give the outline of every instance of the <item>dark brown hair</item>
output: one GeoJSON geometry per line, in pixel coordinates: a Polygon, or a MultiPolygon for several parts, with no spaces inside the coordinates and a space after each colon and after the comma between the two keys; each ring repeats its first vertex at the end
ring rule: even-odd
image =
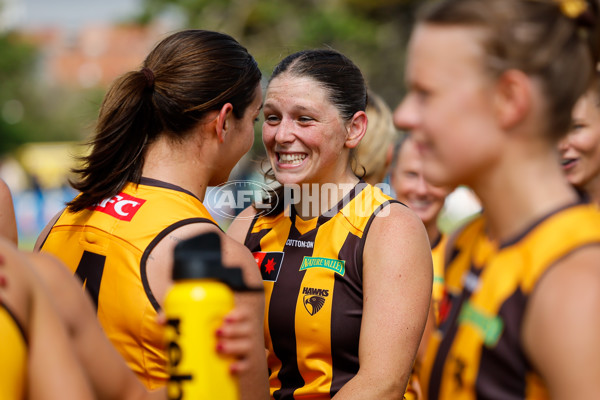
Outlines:
{"type": "Polygon", "coordinates": [[[163,134],[176,141],[182,140],[209,111],[220,109],[226,103],[233,104],[233,113],[236,118],[241,118],[255,96],[256,87],[260,84],[261,74],[256,62],[246,49],[229,35],[203,30],[185,30],[173,34],[162,40],[149,54],[143,63],[141,70],[126,73],[115,81],[105,96],[100,111],[94,137],[90,141],[91,153],[83,158],[83,166],[74,170],[79,176],[79,180],[70,184],[82,194],[67,204],[72,211],[79,211],[117,194],[127,182],[140,183],[146,146],[163,134]]]}
{"type": "Polygon", "coordinates": [[[589,86],[594,73],[599,51],[598,10],[598,0],[587,0],[587,9],[581,15],[569,17],[561,11],[561,2],[550,0],[442,0],[431,4],[423,10],[419,17],[421,23],[444,25],[455,25],[480,28],[486,33],[482,44],[486,54],[487,69],[498,76],[510,69],[517,69],[540,80],[547,102],[547,130],[554,140],[558,139],[568,131],[571,120],[571,114],[574,104],[589,86]]]}
{"type": "Polygon", "coordinates": [[[365,111],[367,102],[367,88],[361,71],[351,60],[342,54],[332,49],[314,49],[300,51],[287,56],[275,67],[269,82],[282,73],[286,72],[299,77],[309,77],[320,83],[328,92],[330,101],[334,104],[339,111],[341,116],[348,122],[357,111],[365,111]]]}

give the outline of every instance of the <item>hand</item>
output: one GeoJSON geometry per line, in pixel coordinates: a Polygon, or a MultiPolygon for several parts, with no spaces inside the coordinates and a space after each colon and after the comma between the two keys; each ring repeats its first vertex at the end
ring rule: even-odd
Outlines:
{"type": "Polygon", "coordinates": [[[216,350],[218,353],[235,357],[237,359],[231,365],[230,369],[231,373],[236,374],[247,371],[251,365],[248,361],[248,357],[252,349],[252,324],[250,316],[238,309],[235,309],[225,316],[222,326],[216,331],[217,341],[217,346],[216,350]]]}

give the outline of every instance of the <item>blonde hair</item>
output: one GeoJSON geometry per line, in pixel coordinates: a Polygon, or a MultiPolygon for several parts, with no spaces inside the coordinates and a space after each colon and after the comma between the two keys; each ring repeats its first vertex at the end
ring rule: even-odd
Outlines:
{"type": "Polygon", "coordinates": [[[354,171],[359,176],[363,174],[363,179],[370,184],[375,184],[381,182],[387,173],[391,160],[391,152],[398,135],[393,123],[392,111],[383,99],[378,95],[369,90],[366,111],[368,122],[367,132],[356,150],[355,156],[357,161],[354,171]]]}
{"type": "Polygon", "coordinates": [[[576,101],[585,91],[590,83],[598,57],[599,43],[598,0],[588,0],[581,3],[585,6],[574,16],[565,11],[566,1],[538,0],[443,0],[430,3],[420,14],[418,23],[475,27],[481,28],[486,33],[481,43],[486,53],[487,70],[498,76],[510,69],[517,69],[539,80],[546,98],[546,129],[551,138],[557,140],[568,131],[571,121],[571,112],[576,101]]]}

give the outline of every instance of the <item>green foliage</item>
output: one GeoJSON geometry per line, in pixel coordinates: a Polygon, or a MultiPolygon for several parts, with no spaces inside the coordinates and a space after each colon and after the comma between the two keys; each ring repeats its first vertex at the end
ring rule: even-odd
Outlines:
{"type": "MultiPolygon", "coordinates": [[[[263,75],[268,78],[273,68],[281,59],[289,54],[302,49],[331,47],[347,55],[361,68],[371,89],[380,94],[392,109],[398,104],[404,93],[404,76],[405,49],[416,9],[421,0],[220,0],[143,0],[144,11],[137,20],[148,22],[165,14],[174,12],[183,18],[183,28],[198,28],[220,31],[230,34],[247,47],[257,60],[263,71],[263,75]]],[[[261,138],[261,124],[257,124],[251,158],[260,158],[264,153],[261,138]]]]}
{"type": "Polygon", "coordinates": [[[38,70],[40,53],[35,46],[14,32],[0,34],[0,138],[0,157],[15,150],[24,143],[69,140],[80,140],[85,127],[84,125],[93,119],[92,112],[96,114],[102,95],[95,92],[76,92],[63,88],[51,88],[43,84],[38,70]]]}
{"type": "Polygon", "coordinates": [[[183,28],[200,28],[226,32],[244,44],[255,57],[267,78],[274,66],[281,58],[297,50],[314,47],[331,47],[344,53],[356,62],[362,69],[372,89],[382,95],[393,108],[398,103],[404,90],[403,79],[404,51],[416,7],[422,1],[416,0],[238,0],[143,0],[144,11],[138,20],[148,22],[168,12],[176,11],[183,19],[183,28]]]}

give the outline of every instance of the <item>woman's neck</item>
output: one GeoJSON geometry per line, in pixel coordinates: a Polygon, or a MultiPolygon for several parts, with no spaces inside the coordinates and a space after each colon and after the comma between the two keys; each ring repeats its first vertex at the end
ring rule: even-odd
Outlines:
{"type": "Polygon", "coordinates": [[[150,145],[145,155],[145,160],[142,175],[146,177],[159,180],[173,184],[191,192],[202,201],[203,200],[208,186],[209,178],[206,173],[206,169],[202,160],[193,150],[194,147],[189,145],[185,146],[175,145],[165,138],[158,140],[150,145]]]}
{"type": "Polygon", "coordinates": [[[338,182],[334,183],[305,183],[295,186],[293,197],[293,205],[298,216],[305,220],[317,217],[327,212],[339,203],[356,185],[360,181],[353,173],[346,176],[338,182]]]}
{"type": "Polygon", "coordinates": [[[565,178],[559,163],[551,152],[546,155],[528,158],[523,157],[506,160],[504,165],[488,173],[478,175],[478,181],[471,186],[480,199],[488,222],[488,233],[491,239],[500,243],[510,240],[523,232],[539,219],[560,208],[578,202],[578,195],[565,178]]]}

